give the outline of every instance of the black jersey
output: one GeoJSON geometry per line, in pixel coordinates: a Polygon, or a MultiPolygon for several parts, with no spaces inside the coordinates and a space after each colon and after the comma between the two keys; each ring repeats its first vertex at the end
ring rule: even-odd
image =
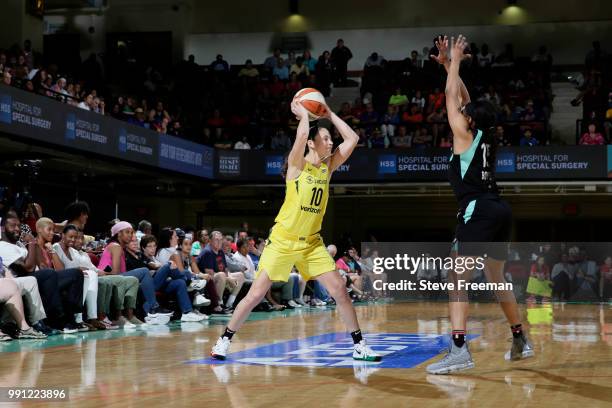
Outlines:
{"type": "Polygon", "coordinates": [[[460,205],[465,206],[469,201],[484,195],[493,195],[497,196],[499,192],[495,179],[495,147],[492,136],[486,135],[480,130],[478,130],[470,148],[461,154],[454,154],[453,152],[449,165],[448,176],[455,195],[460,205]]]}

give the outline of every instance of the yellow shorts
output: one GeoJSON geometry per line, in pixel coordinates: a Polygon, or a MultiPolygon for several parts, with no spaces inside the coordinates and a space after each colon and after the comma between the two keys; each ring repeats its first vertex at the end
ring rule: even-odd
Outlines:
{"type": "Polygon", "coordinates": [[[271,281],[288,281],[293,266],[295,266],[305,280],[309,280],[327,272],[336,270],[335,264],[324,245],[322,238],[318,235],[311,237],[306,241],[301,241],[291,240],[280,236],[273,231],[267,241],[259,262],[256,277],[264,269],[271,281]]]}

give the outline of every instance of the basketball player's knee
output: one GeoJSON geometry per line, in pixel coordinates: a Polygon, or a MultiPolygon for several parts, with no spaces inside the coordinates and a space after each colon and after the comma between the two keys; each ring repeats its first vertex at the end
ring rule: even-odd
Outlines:
{"type": "Polygon", "coordinates": [[[330,295],[337,301],[343,296],[347,297],[347,292],[346,287],[342,279],[336,279],[338,280],[334,280],[331,284],[329,284],[327,289],[330,295]]]}
{"type": "Polygon", "coordinates": [[[263,298],[264,298],[267,291],[262,288],[253,288],[245,297],[245,298],[249,304],[250,305],[255,306],[260,303],[263,298]]]}
{"type": "Polygon", "coordinates": [[[347,288],[342,287],[335,293],[331,295],[334,300],[335,300],[337,304],[340,304],[351,303],[348,293],[346,289],[347,288]]]}

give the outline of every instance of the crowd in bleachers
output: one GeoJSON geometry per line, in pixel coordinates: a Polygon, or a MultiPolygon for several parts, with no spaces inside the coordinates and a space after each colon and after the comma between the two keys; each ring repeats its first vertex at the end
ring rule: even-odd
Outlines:
{"type": "MultiPolygon", "coordinates": [[[[56,65],[43,66],[27,41],[22,48],[15,46],[8,50],[0,50],[0,69],[5,83],[61,100],[84,109],[112,116],[155,131],[183,137],[220,148],[287,149],[297,123],[290,113],[289,104],[294,92],[305,87],[314,87],[329,95],[333,87],[351,86],[347,65],[352,56],[350,49],[340,39],[335,47],[315,58],[307,50],[299,55],[289,52],[285,59],[279,48],[259,66],[248,59],[244,65],[230,65],[220,54],[208,65],[198,65],[193,55],[176,65],[166,79],[153,67],[148,67],[142,75],[141,84],[133,94],[113,93],[104,81],[102,63],[94,54],[80,65],[80,69],[69,76],[61,73],[56,65]]],[[[365,61],[359,99],[345,102],[340,111],[342,118],[350,122],[360,136],[360,145],[371,147],[449,146],[452,136],[447,125],[443,90],[445,74],[429,57],[430,49],[426,47],[422,52],[412,51],[411,56],[402,61],[386,61],[382,55],[374,53],[365,61]]],[[[515,58],[510,44],[500,55],[494,55],[485,43],[479,48],[472,43],[472,60],[465,65],[463,74],[473,91],[473,98],[490,100],[498,109],[501,124],[499,141],[501,145],[526,145],[545,144],[549,142],[547,123],[551,108],[550,73],[552,58],[543,46],[532,58],[515,58]],[[531,133],[531,138],[524,140],[525,133],[531,133]]]]}
{"type": "Polygon", "coordinates": [[[584,145],[600,145],[612,143],[612,56],[603,49],[599,41],[594,41],[591,50],[586,54],[585,59],[584,71],[574,80],[579,92],[575,99],[570,103],[575,106],[582,105],[581,131],[576,143],[584,145]]]}
{"type": "MultiPolygon", "coordinates": [[[[115,219],[109,223],[109,231],[93,237],[83,233],[91,212],[87,203],[76,201],[66,207],[64,222],[56,222],[44,216],[42,207],[35,203],[24,204],[21,209],[8,209],[2,216],[2,238],[0,242],[0,308],[4,312],[0,333],[0,341],[24,338],[40,339],[58,333],[70,334],[82,331],[132,329],[145,325],[164,325],[175,319],[181,322],[201,322],[213,315],[231,315],[234,307],[246,293],[253,282],[265,240],[248,231],[248,223],[231,235],[223,235],[220,231],[196,230],[192,228],[162,228],[156,235],[152,235],[152,224],[144,219],[136,225],[115,219]]],[[[308,282],[294,269],[288,282],[276,282],[256,310],[269,312],[311,306],[324,306],[335,303],[317,281],[308,282]]],[[[370,258],[361,259],[353,246],[337,257],[337,266],[354,301],[369,301],[386,294],[373,289],[370,258]]],[[[335,258],[337,249],[331,244],[328,249],[335,258]]]]}
{"type": "MultiPolygon", "coordinates": [[[[248,60],[243,65],[231,64],[219,55],[208,65],[197,64],[193,55],[178,64],[165,77],[154,67],[148,66],[141,75],[134,92],[124,93],[104,81],[104,62],[93,54],[69,75],[61,73],[56,65],[43,66],[41,57],[32,51],[30,43],[0,51],[0,72],[5,83],[54,98],[84,109],[107,115],[162,133],[183,137],[222,149],[262,149],[285,150],[289,148],[297,123],[288,106],[297,89],[314,86],[327,96],[337,87],[356,85],[346,67],[353,55],[341,39],[335,47],[316,58],[308,51],[283,56],[279,48],[260,65],[248,60]]],[[[393,147],[449,147],[453,137],[447,123],[444,99],[444,70],[429,58],[437,49],[425,47],[421,52],[414,50],[405,60],[389,61],[375,51],[365,62],[362,72],[351,74],[361,76],[360,97],[354,101],[345,101],[338,114],[351,124],[360,136],[360,146],[380,148],[393,147]]],[[[479,46],[472,42],[470,49],[472,58],[464,62],[461,73],[472,93],[472,99],[484,99],[496,105],[500,124],[496,132],[499,145],[535,146],[551,143],[548,122],[552,107],[551,77],[552,57],[543,45],[530,57],[515,56],[511,43],[496,55],[486,43],[479,46]]],[[[576,142],[582,144],[601,144],[610,142],[612,107],[609,76],[606,72],[610,59],[597,42],[585,58],[585,72],[577,82],[580,93],[572,103],[584,105],[583,136],[576,142]]]]}

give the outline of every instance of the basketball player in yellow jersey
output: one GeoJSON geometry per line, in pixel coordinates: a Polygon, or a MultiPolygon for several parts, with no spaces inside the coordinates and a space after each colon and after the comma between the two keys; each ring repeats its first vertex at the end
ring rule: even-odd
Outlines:
{"type": "Polygon", "coordinates": [[[339,311],[352,336],[354,343],[353,359],[377,362],[381,359],[366,343],[362,336],[354,309],[346,290],[345,282],[337,271],[333,260],[328,253],[320,235],[320,230],[328,199],[329,182],[333,171],[348,159],[358,142],[358,137],[348,125],[327,108],[331,122],[338,130],[344,140],[332,155],[333,142],[329,131],[325,128],[309,127],[308,111],[298,102],[294,101],[291,106],[292,111],[299,120],[295,142],[289,154],[286,176],[286,196],[261,256],[255,280],[248,293],[237,306],[229,323],[211,352],[211,357],[222,360],[226,358],[232,337],[245,321],[252,310],[262,300],[274,281],[288,281],[291,270],[294,265],[306,280],[317,278],[335,300],[339,311]]]}

